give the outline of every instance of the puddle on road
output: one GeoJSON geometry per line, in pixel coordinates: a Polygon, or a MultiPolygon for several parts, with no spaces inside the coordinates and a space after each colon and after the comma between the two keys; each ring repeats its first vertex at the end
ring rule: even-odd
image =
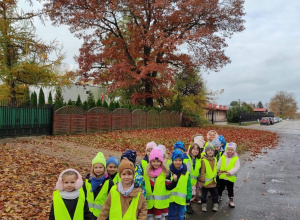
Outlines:
{"type": "Polygon", "coordinates": [[[277,193],[279,191],[276,190],[270,189],[266,191],[269,193],[277,193]]]}

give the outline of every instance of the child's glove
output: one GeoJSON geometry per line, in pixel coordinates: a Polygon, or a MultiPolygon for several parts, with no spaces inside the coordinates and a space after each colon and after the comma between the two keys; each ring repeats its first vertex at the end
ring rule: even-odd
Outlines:
{"type": "Polygon", "coordinates": [[[178,178],[176,174],[173,174],[173,179],[176,183],[177,182],[177,178],[178,178]]]}

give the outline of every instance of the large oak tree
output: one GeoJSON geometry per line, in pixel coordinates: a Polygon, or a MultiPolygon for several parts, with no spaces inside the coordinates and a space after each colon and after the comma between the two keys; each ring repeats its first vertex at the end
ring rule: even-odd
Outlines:
{"type": "Polygon", "coordinates": [[[0,2],[0,80],[4,87],[8,90],[6,98],[15,103],[20,92],[22,94],[22,87],[26,87],[29,85],[48,85],[55,84],[57,77],[55,69],[60,63],[63,57],[59,52],[58,45],[53,42],[48,45],[46,44],[35,36],[35,29],[32,23],[33,18],[42,14],[41,12],[24,12],[17,6],[18,0],[4,0],[0,2]],[[56,56],[50,56],[52,52],[57,52],[56,56]]]}
{"type": "Polygon", "coordinates": [[[84,1],[76,0],[46,0],[44,6],[54,24],[65,24],[70,26],[70,30],[79,38],[83,38],[84,42],[80,50],[80,54],[77,58],[80,68],[80,73],[85,79],[93,78],[95,83],[108,83],[110,91],[117,89],[132,89],[132,102],[153,106],[153,100],[170,95],[170,84],[175,83],[174,78],[177,72],[192,67],[196,68],[200,67],[216,71],[230,62],[230,58],[225,55],[224,49],[227,45],[225,39],[244,29],[242,16],[244,15],[243,8],[244,0],[88,0],[84,1]]]}
{"type": "Polygon", "coordinates": [[[285,91],[279,91],[271,98],[269,106],[269,107],[273,113],[274,111],[275,116],[286,117],[293,117],[296,112],[298,108],[297,103],[295,100],[293,93],[289,93],[285,91]]]}

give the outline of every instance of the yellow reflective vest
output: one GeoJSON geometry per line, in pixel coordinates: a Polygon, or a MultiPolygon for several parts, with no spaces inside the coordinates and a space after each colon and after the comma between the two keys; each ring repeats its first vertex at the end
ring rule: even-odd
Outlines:
{"type": "Polygon", "coordinates": [[[59,191],[57,190],[53,192],[53,201],[54,215],[56,220],[81,220],[84,219],[84,212],[85,196],[84,192],[82,188],[80,188],[79,191],[79,195],[77,204],[73,218],[74,219],[71,219],[70,215],[64,202],[61,196],[59,191]]]}
{"type": "Polygon", "coordinates": [[[111,188],[110,192],[111,198],[111,205],[109,215],[109,219],[114,220],[137,220],[136,215],[139,199],[141,192],[138,193],[137,197],[134,197],[132,200],[128,209],[122,218],[122,210],[120,198],[121,195],[120,194],[116,189],[117,189],[117,186],[115,185],[111,188]]]}
{"type": "Polygon", "coordinates": [[[113,184],[115,184],[119,182],[120,182],[121,178],[120,180],[120,177],[118,172],[113,179],[112,181],[115,183],[113,184]]]}
{"type": "Polygon", "coordinates": [[[204,159],[203,160],[205,164],[206,173],[205,174],[205,183],[203,185],[204,187],[209,184],[214,180],[216,183],[217,169],[217,161],[215,157],[214,158],[215,163],[214,165],[214,169],[213,171],[208,160],[204,159]]]}
{"type": "Polygon", "coordinates": [[[191,159],[190,155],[188,155],[191,166],[191,173],[190,171],[191,182],[192,186],[195,186],[197,182],[197,177],[199,176],[201,165],[201,159],[198,159],[196,158],[195,170],[193,167],[192,157],[191,159]]]}
{"type": "MultiPolygon", "coordinates": [[[[235,167],[235,164],[238,159],[238,156],[233,157],[228,164],[228,166],[226,163],[226,159],[225,155],[222,155],[221,159],[220,172],[227,172],[231,170],[235,167]]],[[[227,176],[226,173],[221,173],[219,177],[221,179],[226,179],[234,183],[236,180],[237,174],[231,175],[232,176],[227,176]]]]}
{"type": "Polygon", "coordinates": [[[145,177],[146,168],[148,164],[148,162],[146,160],[142,159],[141,161],[142,171],[143,169],[143,174],[145,177]]]}
{"type": "Polygon", "coordinates": [[[97,196],[95,200],[94,198],[94,194],[90,191],[92,190],[91,183],[88,182],[88,179],[86,179],[85,186],[86,186],[87,194],[87,200],[90,212],[94,214],[94,216],[98,217],[101,211],[107,196],[108,192],[109,185],[109,181],[105,181],[104,185],[102,186],[101,190],[97,196]]]}
{"type": "Polygon", "coordinates": [[[164,209],[169,207],[169,204],[170,192],[166,190],[166,185],[165,180],[166,182],[166,177],[164,172],[161,172],[161,173],[156,179],[154,187],[153,192],[152,191],[149,177],[146,174],[144,178],[145,180],[146,195],[147,209],[151,209],[154,207],[157,209],[164,209]]]}
{"type": "MultiPolygon", "coordinates": [[[[187,171],[185,175],[181,174],[178,180],[177,186],[171,191],[170,196],[170,203],[173,202],[174,202],[180,205],[186,205],[187,189],[188,186],[186,185],[188,184],[189,172],[187,171]]],[[[171,174],[171,179],[173,179],[172,176],[171,174]]]]}

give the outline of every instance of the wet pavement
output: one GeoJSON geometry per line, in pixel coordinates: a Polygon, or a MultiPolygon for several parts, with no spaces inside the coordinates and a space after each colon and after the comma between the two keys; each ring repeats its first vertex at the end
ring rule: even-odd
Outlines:
{"type": "Polygon", "coordinates": [[[187,215],[187,219],[196,220],[222,220],[300,220],[300,121],[289,120],[270,126],[265,126],[255,125],[247,126],[247,128],[260,129],[277,132],[280,136],[278,147],[272,150],[264,149],[260,155],[254,157],[243,155],[241,158],[241,169],[239,170],[237,180],[235,184],[235,193],[234,202],[237,207],[233,209],[228,206],[228,200],[225,190],[223,193],[223,201],[220,202],[220,207],[218,212],[212,211],[212,203],[209,199],[208,206],[208,212],[201,212],[201,205],[193,203],[192,205],[195,211],[195,215],[187,215]]]}

